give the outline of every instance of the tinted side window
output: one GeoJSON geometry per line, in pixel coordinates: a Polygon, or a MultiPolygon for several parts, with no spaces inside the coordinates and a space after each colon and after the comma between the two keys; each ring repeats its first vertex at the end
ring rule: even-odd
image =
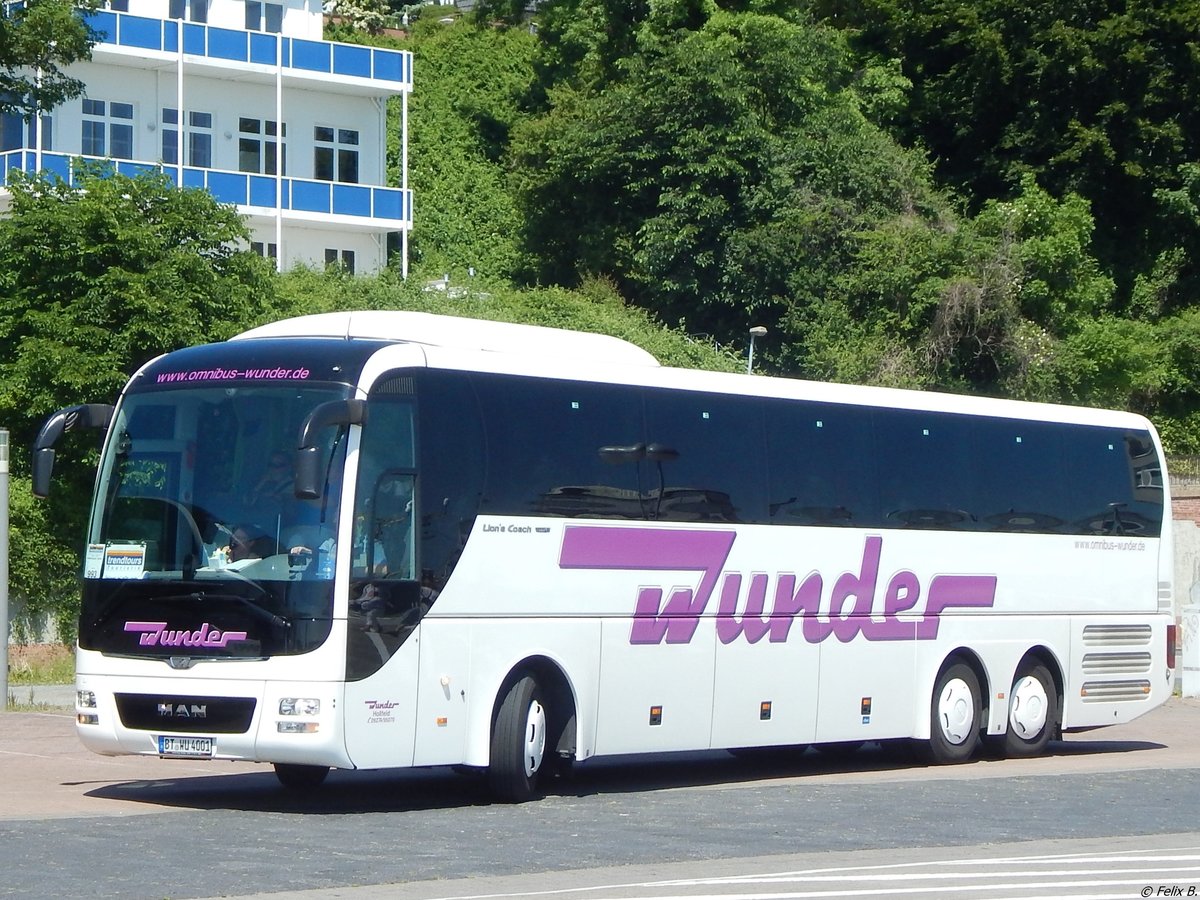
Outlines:
{"type": "Polygon", "coordinates": [[[1072,515],[1063,476],[1063,427],[1045,423],[1000,419],[979,419],[974,426],[974,458],[978,471],[978,510],[981,527],[986,530],[1010,532],[1069,532],[1073,530],[1072,515]]]}
{"type": "Polygon", "coordinates": [[[1076,533],[1133,536],[1157,536],[1161,530],[1162,509],[1161,470],[1147,435],[1101,428],[1077,427],[1064,432],[1065,483],[1068,496],[1072,501],[1069,513],[1076,533]],[[1157,470],[1158,488],[1153,487],[1157,470]]]}
{"type": "Polygon", "coordinates": [[[486,426],[489,467],[481,511],[490,514],[537,515],[614,518],[641,518],[643,506],[637,490],[637,468],[612,461],[614,454],[601,452],[604,448],[633,446],[644,440],[640,389],[576,381],[535,379],[512,376],[478,375],[474,379],[486,426]]]}
{"type": "Polygon", "coordinates": [[[877,410],[875,414],[876,446],[880,462],[879,477],[881,507],[886,527],[950,530],[971,530],[977,527],[978,517],[971,435],[971,428],[976,420],[969,417],[907,410],[877,410]]]}
{"type": "Polygon", "coordinates": [[[421,541],[419,561],[422,583],[440,590],[456,564],[478,512],[487,471],[486,451],[478,402],[469,377],[463,373],[428,371],[420,373],[417,381],[419,462],[417,488],[421,541]]]}
{"type": "Polygon", "coordinates": [[[874,527],[880,522],[871,410],[851,406],[770,400],[765,404],[768,457],[770,479],[769,520],[773,524],[874,527]]]}
{"type": "Polygon", "coordinates": [[[647,421],[647,461],[641,465],[644,492],[654,499],[654,518],[677,521],[767,522],[766,469],[763,435],[762,401],[755,398],[652,389],[646,393],[647,421]]]}

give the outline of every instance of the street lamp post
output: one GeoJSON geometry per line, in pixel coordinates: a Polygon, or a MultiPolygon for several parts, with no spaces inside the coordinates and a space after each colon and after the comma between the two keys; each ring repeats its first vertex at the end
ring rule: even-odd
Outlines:
{"type": "Polygon", "coordinates": [[[755,339],[763,337],[769,332],[765,326],[755,326],[749,329],[750,341],[749,346],[747,368],[747,374],[751,374],[753,365],[754,355],[755,339]]]}

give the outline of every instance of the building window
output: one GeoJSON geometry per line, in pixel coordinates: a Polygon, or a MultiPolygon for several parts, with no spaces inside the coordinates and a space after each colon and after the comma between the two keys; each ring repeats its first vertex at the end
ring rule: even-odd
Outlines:
{"type": "MultiPolygon", "coordinates": [[[[212,168],[213,124],[213,115],[207,112],[187,111],[186,142],[186,165],[204,168],[212,168]]],[[[179,150],[178,111],[173,108],[162,108],[162,162],[169,164],[179,164],[179,150]]]]}
{"type": "MultiPolygon", "coordinates": [[[[0,116],[0,152],[24,148],[37,148],[36,124],[32,117],[27,120],[17,113],[5,113],[0,116]]],[[[42,150],[49,151],[53,150],[53,139],[52,116],[44,114],[41,118],[42,124],[42,150]]]]}
{"type": "Polygon", "coordinates": [[[110,10],[120,12],[129,12],[129,0],[108,0],[107,7],[110,10]]]}
{"type": "Polygon", "coordinates": [[[355,130],[316,126],[314,130],[314,178],[319,180],[334,181],[346,183],[359,183],[359,132],[355,130]]]}
{"type": "Polygon", "coordinates": [[[168,18],[173,19],[185,19],[192,22],[201,23],[206,23],[208,20],[209,0],[168,0],[168,18]]]}
{"type": "Polygon", "coordinates": [[[354,275],[355,271],[355,252],[351,250],[341,250],[325,248],[325,260],[326,268],[340,268],[348,274],[354,275]]]}
{"type": "Polygon", "coordinates": [[[282,29],[283,11],[283,4],[260,2],[256,0],[246,0],[245,13],[245,30],[273,33],[280,33],[282,29]]]}
{"type": "Polygon", "coordinates": [[[83,100],[83,110],[81,152],[85,156],[110,157],[116,159],[133,159],[133,129],[134,113],[133,104],[87,98],[83,100]]]}
{"type": "Polygon", "coordinates": [[[286,146],[280,147],[280,138],[286,138],[286,123],[280,128],[276,122],[242,117],[239,121],[239,171],[261,174],[287,174],[286,146]],[[279,163],[279,170],[277,173],[277,159],[279,163]]]}
{"type": "Polygon", "coordinates": [[[274,260],[277,259],[277,244],[273,242],[267,243],[259,241],[252,241],[250,245],[251,251],[262,257],[274,260]]]}

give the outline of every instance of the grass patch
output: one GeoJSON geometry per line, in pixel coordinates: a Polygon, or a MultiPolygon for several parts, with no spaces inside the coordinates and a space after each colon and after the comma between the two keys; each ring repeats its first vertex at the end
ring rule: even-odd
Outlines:
{"type": "Polygon", "coordinates": [[[6,710],[10,712],[58,712],[72,707],[66,706],[60,706],[50,703],[37,701],[34,697],[32,689],[26,691],[18,690],[9,690],[6,710]]]}
{"type": "Polygon", "coordinates": [[[74,682],[74,651],[72,647],[59,644],[36,644],[34,645],[10,645],[8,649],[8,681],[10,686],[45,684],[68,684],[74,682]]]}

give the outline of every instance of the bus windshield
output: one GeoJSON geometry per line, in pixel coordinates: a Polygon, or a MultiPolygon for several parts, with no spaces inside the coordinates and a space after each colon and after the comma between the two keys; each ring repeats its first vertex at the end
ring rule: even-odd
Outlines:
{"type": "Polygon", "coordinates": [[[130,392],[115,415],[100,471],[84,566],[85,589],[79,640],[86,648],[139,655],[262,656],[310,651],[328,636],[332,606],[333,559],[346,445],[345,429],[330,427],[318,434],[323,486],[319,500],[297,499],[293,487],[292,463],[299,425],[318,404],[349,396],[345,385],[241,385],[130,392]]]}

